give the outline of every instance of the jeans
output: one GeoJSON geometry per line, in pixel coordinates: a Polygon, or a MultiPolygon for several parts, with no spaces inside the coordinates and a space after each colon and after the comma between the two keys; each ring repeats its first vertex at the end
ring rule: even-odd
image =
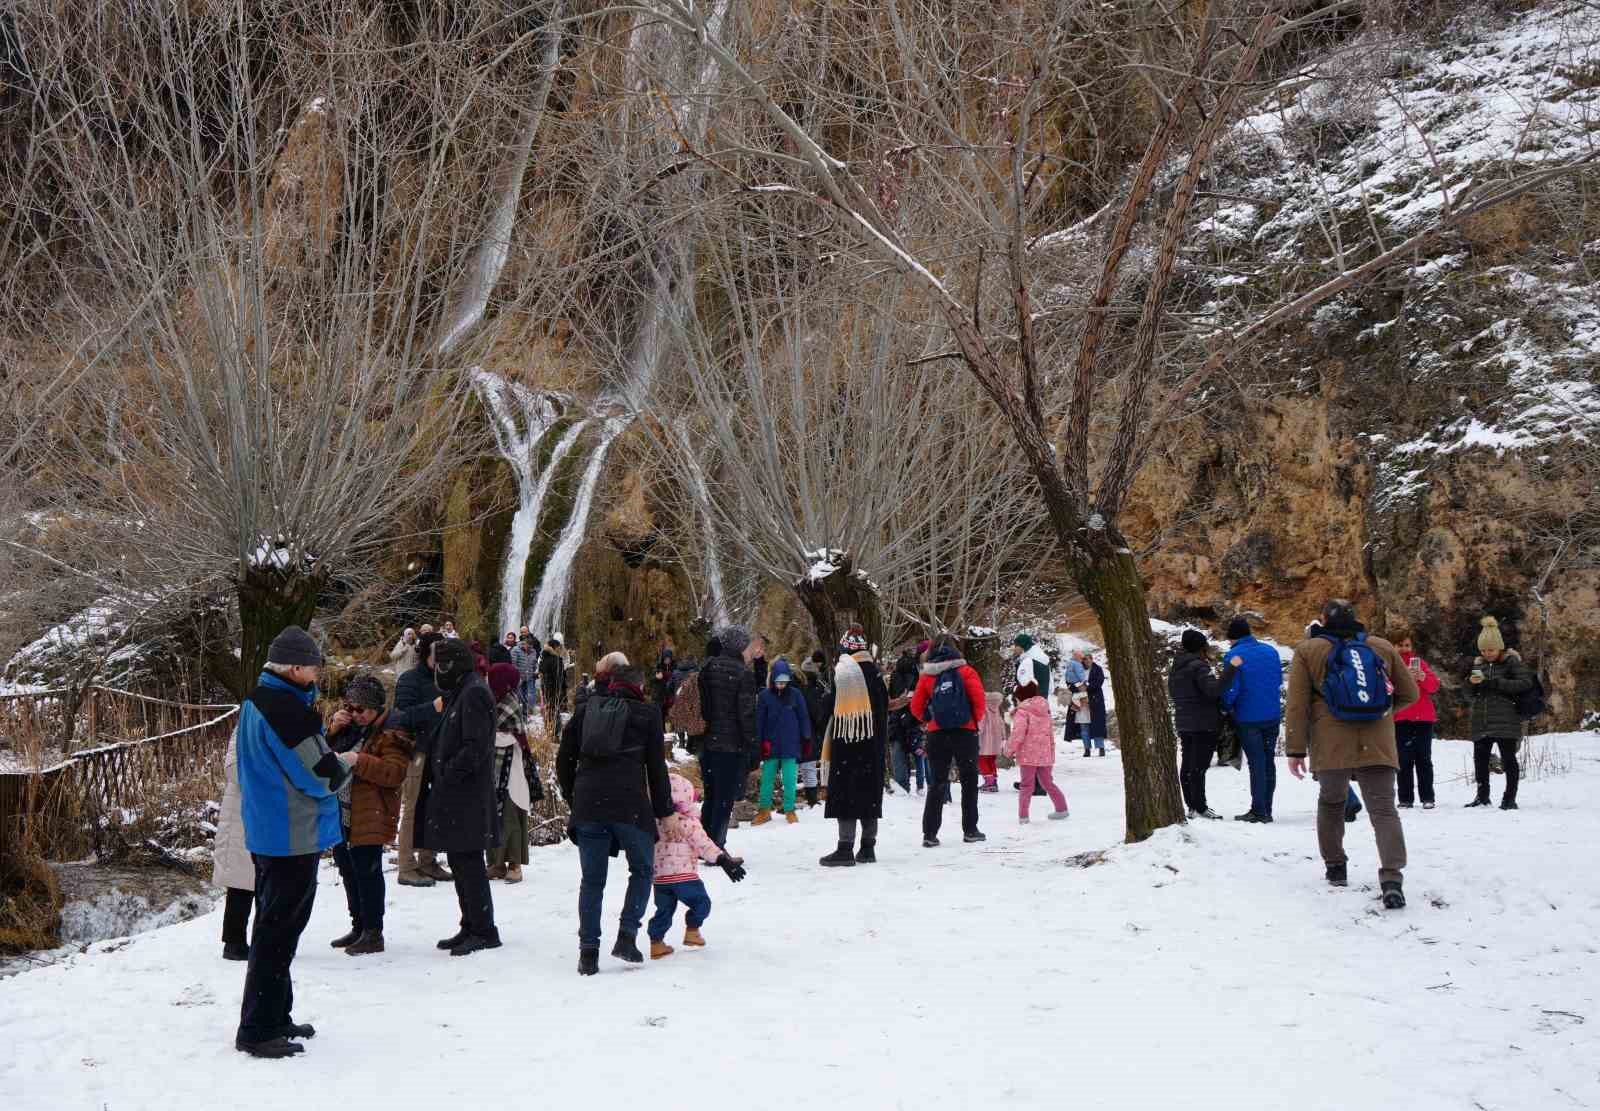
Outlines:
{"type": "Polygon", "coordinates": [[[1490,796],[1490,759],[1492,746],[1499,745],[1506,780],[1503,801],[1515,802],[1520,778],[1520,770],[1517,759],[1519,739],[1488,737],[1474,740],[1474,766],[1479,798],[1487,800],[1490,796]]]}
{"type": "Polygon", "coordinates": [[[1251,802],[1251,811],[1262,817],[1271,817],[1276,778],[1275,761],[1279,722],[1272,721],[1263,723],[1237,723],[1237,730],[1249,767],[1251,802]]]}
{"type": "Polygon", "coordinates": [[[925,789],[928,775],[928,762],[925,755],[915,756],[899,745],[891,745],[891,776],[898,785],[909,794],[911,774],[914,770],[918,790],[925,789]]]}
{"type": "Polygon", "coordinates": [[[976,731],[956,729],[931,731],[927,737],[927,749],[934,789],[928,792],[923,817],[924,838],[936,838],[941,825],[944,792],[938,789],[941,784],[947,784],[952,761],[957,766],[960,783],[963,833],[968,835],[978,832],[978,735],[976,731]]]}
{"type": "Polygon", "coordinates": [[[1094,748],[1104,752],[1106,744],[1106,737],[1093,737],[1093,727],[1091,723],[1084,722],[1075,724],[1077,733],[1084,746],[1085,755],[1089,755],[1094,748]]]}
{"type": "Polygon", "coordinates": [[[382,932],[385,906],[385,884],[382,867],[383,846],[379,845],[352,846],[347,843],[342,843],[334,849],[334,859],[342,879],[352,926],[358,931],[371,930],[382,932]]]}
{"type": "Polygon", "coordinates": [[[248,945],[247,934],[247,927],[254,900],[254,891],[247,889],[227,888],[226,893],[223,919],[222,940],[225,945],[230,944],[248,945]]]}
{"type": "Polygon", "coordinates": [[[726,834],[735,804],[745,793],[748,772],[745,755],[737,752],[701,751],[700,758],[703,791],[702,823],[706,832],[719,847],[725,847],[726,834]]]}
{"type": "Polygon", "coordinates": [[[492,897],[484,851],[450,852],[446,853],[461,913],[460,926],[472,934],[481,937],[497,937],[492,897]]]}
{"type": "Polygon", "coordinates": [[[771,810],[775,776],[781,768],[782,787],[782,803],[785,814],[795,810],[796,776],[797,766],[795,758],[766,758],[762,764],[758,800],[759,807],[763,810],[771,810]]]}
{"type": "Polygon", "coordinates": [[[1395,726],[1399,763],[1398,793],[1399,803],[1410,806],[1414,800],[1413,789],[1425,805],[1435,802],[1434,785],[1434,772],[1432,758],[1433,723],[1424,721],[1411,722],[1396,722],[1395,726]]]}
{"type": "Polygon", "coordinates": [[[711,900],[702,880],[696,879],[668,884],[659,884],[654,887],[654,898],[656,910],[649,923],[648,936],[653,941],[662,941],[672,924],[678,903],[686,906],[685,926],[695,930],[708,918],[711,908],[711,900]]]}
{"type": "Polygon", "coordinates": [[[1375,766],[1356,769],[1322,769],[1317,772],[1318,787],[1317,832],[1320,851],[1326,865],[1347,864],[1344,846],[1346,827],[1346,810],[1353,780],[1359,784],[1366,803],[1378,850],[1380,882],[1401,882],[1406,861],[1406,849],[1402,827],[1395,803],[1395,771],[1389,767],[1375,766]]]}
{"type": "Polygon", "coordinates": [[[255,920],[236,1040],[251,1044],[280,1037],[290,1023],[293,1001],[291,966],[301,934],[310,919],[316,891],[316,876],[321,853],[282,857],[255,856],[255,920]]]}
{"type": "Polygon", "coordinates": [[[1180,786],[1185,804],[1188,809],[1203,813],[1208,809],[1205,785],[1205,775],[1218,741],[1218,733],[1206,731],[1187,731],[1179,733],[1181,745],[1180,786]]]}
{"type": "Polygon", "coordinates": [[[635,934],[641,926],[652,886],[654,862],[654,836],[628,823],[582,822],[574,825],[582,873],[579,891],[579,938],[581,947],[598,947],[601,935],[600,920],[611,847],[614,840],[619,844],[628,861],[629,877],[619,924],[620,933],[635,934]]]}

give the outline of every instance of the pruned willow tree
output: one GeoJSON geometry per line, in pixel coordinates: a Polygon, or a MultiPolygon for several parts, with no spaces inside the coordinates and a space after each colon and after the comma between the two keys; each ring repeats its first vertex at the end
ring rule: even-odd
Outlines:
{"type": "Polygon", "coordinates": [[[1120,526],[1135,483],[1154,446],[1219,371],[1273,330],[1418,253],[1492,207],[1594,163],[1594,154],[1545,162],[1532,150],[1491,178],[1436,171],[1441,202],[1422,230],[1396,236],[1357,221],[1331,260],[1311,260],[1265,298],[1226,307],[1200,332],[1172,314],[1178,265],[1219,140],[1244,109],[1282,92],[1267,73],[1291,66],[1301,52],[1324,46],[1361,5],[1290,6],[1277,0],[1213,0],[1166,9],[1075,0],[968,7],[937,0],[837,4],[709,29],[697,0],[640,0],[628,7],[700,42],[727,75],[718,140],[701,151],[762,205],[790,198],[794,225],[838,252],[839,265],[891,270],[911,283],[947,329],[950,365],[963,367],[1001,412],[1072,579],[1098,618],[1111,664],[1124,769],[1127,838],[1135,841],[1184,818],[1175,772],[1176,747],[1135,551],[1120,526]],[[1064,270],[1052,245],[1072,212],[1089,249],[1064,270]]]}
{"type": "Polygon", "coordinates": [[[104,581],[139,581],[142,593],[232,592],[239,618],[238,660],[215,677],[240,693],[254,681],[273,635],[290,623],[309,625],[320,599],[367,576],[411,509],[435,496],[456,463],[478,450],[479,429],[465,421],[466,369],[484,345],[490,301],[502,316],[563,295],[572,275],[530,265],[513,291],[502,284],[511,227],[560,51],[560,3],[516,10],[484,0],[385,9],[325,0],[204,4],[63,5],[42,0],[12,6],[8,38],[15,74],[5,188],[19,214],[0,244],[21,289],[58,291],[38,305],[12,290],[12,307],[28,325],[66,338],[36,358],[47,366],[4,448],[7,467],[31,453],[50,462],[34,468],[34,505],[121,525],[76,571],[104,581]]]}

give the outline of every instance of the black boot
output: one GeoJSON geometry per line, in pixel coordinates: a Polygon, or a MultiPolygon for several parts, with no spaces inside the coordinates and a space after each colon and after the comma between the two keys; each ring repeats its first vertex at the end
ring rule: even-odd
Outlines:
{"type": "Polygon", "coordinates": [[[497,929],[491,929],[485,933],[470,933],[459,943],[449,950],[450,954],[457,957],[468,955],[478,951],[497,948],[501,947],[502,943],[497,929]]]}
{"type": "Polygon", "coordinates": [[[852,843],[841,841],[834,852],[820,859],[819,863],[825,867],[842,867],[853,866],[856,862],[852,843]]]}
{"type": "Polygon", "coordinates": [[[1500,809],[1505,810],[1517,810],[1519,807],[1514,797],[1505,797],[1500,805],[1500,809]]]}
{"type": "Polygon", "coordinates": [[[358,926],[352,924],[350,931],[344,935],[330,942],[331,947],[342,949],[347,947],[360,939],[362,932],[358,926]]]}
{"type": "Polygon", "coordinates": [[[381,953],[385,952],[385,943],[384,936],[381,930],[364,930],[360,938],[345,949],[346,955],[353,956],[381,953]]]}
{"type": "Polygon", "coordinates": [[[578,974],[585,976],[591,976],[598,973],[598,947],[581,947],[578,965],[578,974]]]}
{"type": "Polygon", "coordinates": [[[1477,796],[1473,801],[1466,804],[1466,808],[1485,807],[1492,805],[1490,798],[1485,794],[1477,796]]]}
{"type": "Polygon", "coordinates": [[[1403,909],[1406,905],[1401,883],[1397,881],[1383,881],[1381,885],[1382,899],[1383,906],[1387,909],[1403,909]]]}
{"type": "Polygon", "coordinates": [[[470,930],[463,924],[455,934],[450,937],[442,939],[436,942],[436,947],[441,950],[452,950],[464,942],[470,935],[470,930]]]}
{"type": "Polygon", "coordinates": [[[308,1040],[315,1037],[316,1033],[314,1026],[308,1023],[298,1024],[292,1022],[280,1029],[280,1036],[290,1039],[308,1040]]]}
{"type": "Polygon", "coordinates": [[[304,1047],[280,1037],[257,1042],[248,1042],[236,1039],[236,1049],[256,1057],[271,1059],[280,1059],[303,1053],[304,1047]]]}
{"type": "Polygon", "coordinates": [[[865,864],[876,863],[875,851],[875,841],[863,839],[861,846],[855,857],[857,863],[865,864]]]}
{"type": "Polygon", "coordinates": [[[1347,864],[1327,864],[1325,873],[1328,884],[1337,887],[1344,887],[1348,885],[1347,870],[1347,864]]]}
{"type": "Polygon", "coordinates": [[[616,958],[628,963],[641,964],[644,958],[637,946],[635,933],[619,931],[611,955],[616,958]]]}

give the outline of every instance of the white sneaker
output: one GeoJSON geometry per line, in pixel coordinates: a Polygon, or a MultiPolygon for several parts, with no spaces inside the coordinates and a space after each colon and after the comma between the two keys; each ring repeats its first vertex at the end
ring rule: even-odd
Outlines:
{"type": "Polygon", "coordinates": [[[1030,820],[1028,817],[1019,816],[1019,824],[1029,824],[1030,820]]]}

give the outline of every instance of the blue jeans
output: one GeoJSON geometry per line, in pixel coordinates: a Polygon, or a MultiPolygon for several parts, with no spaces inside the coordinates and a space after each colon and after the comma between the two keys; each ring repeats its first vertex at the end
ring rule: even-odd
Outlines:
{"type": "Polygon", "coordinates": [[[1272,817],[1272,808],[1276,779],[1275,759],[1279,721],[1260,723],[1239,722],[1236,727],[1242,749],[1248,762],[1251,794],[1251,811],[1262,817],[1272,817]]]}
{"type": "Polygon", "coordinates": [[[1087,756],[1092,750],[1091,746],[1103,751],[1106,743],[1105,738],[1092,738],[1092,723],[1077,723],[1077,729],[1081,740],[1084,746],[1084,751],[1087,756]]]}
{"type": "Polygon", "coordinates": [[[686,907],[685,925],[689,928],[697,928],[708,918],[712,902],[702,880],[696,879],[691,881],[655,885],[654,892],[656,911],[649,924],[648,935],[652,941],[662,941],[672,924],[678,903],[683,903],[686,907]]]}
{"type": "Polygon", "coordinates": [[[654,858],[654,836],[628,823],[583,822],[573,825],[580,856],[581,878],[579,893],[579,938],[581,947],[597,947],[600,941],[600,919],[611,848],[614,840],[619,844],[628,861],[629,877],[618,929],[623,933],[636,934],[642,923],[652,885],[654,858]]]}
{"type": "Polygon", "coordinates": [[[909,793],[911,775],[914,770],[918,789],[924,789],[928,774],[927,756],[913,756],[896,743],[891,749],[891,773],[894,780],[900,785],[901,789],[909,793]]]}

